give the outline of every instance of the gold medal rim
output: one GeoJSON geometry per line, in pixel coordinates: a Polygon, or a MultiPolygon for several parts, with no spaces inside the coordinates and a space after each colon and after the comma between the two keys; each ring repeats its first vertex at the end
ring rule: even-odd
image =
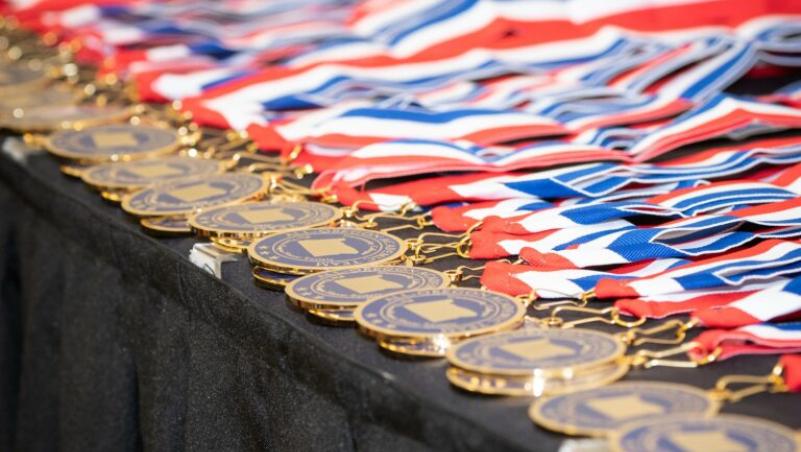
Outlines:
{"type": "MultiPolygon", "coordinates": [[[[510,296],[496,292],[490,292],[481,289],[460,287],[451,289],[463,291],[470,291],[478,293],[490,293],[494,295],[503,297],[514,303],[517,311],[512,318],[496,325],[483,327],[478,329],[451,333],[414,333],[399,331],[381,327],[374,327],[367,323],[362,314],[367,305],[385,296],[377,297],[360,305],[354,312],[354,318],[361,329],[368,335],[373,337],[394,338],[404,338],[429,340],[444,336],[450,340],[465,340],[473,337],[511,330],[523,323],[527,310],[524,305],[510,296]]],[[[417,289],[400,291],[390,294],[394,296],[416,292],[423,290],[435,290],[450,289],[449,287],[435,289],[417,289]]],[[[452,349],[453,345],[447,348],[452,349]]]]}
{"type": "MultiPolygon", "coordinates": [[[[353,270],[351,269],[344,269],[338,268],[336,269],[323,271],[305,275],[295,280],[288,284],[285,290],[288,297],[292,299],[297,305],[305,309],[322,309],[343,308],[353,310],[361,304],[369,302],[372,297],[362,303],[357,303],[350,305],[346,305],[342,303],[332,302],[321,299],[315,299],[297,294],[293,287],[298,284],[302,279],[316,277],[323,273],[336,272],[343,270],[353,270]]],[[[450,279],[445,273],[432,269],[418,267],[417,270],[435,273],[443,278],[443,284],[437,288],[450,287],[450,279]]],[[[383,265],[381,266],[370,266],[369,269],[387,268],[400,267],[398,266],[389,266],[383,265]]]]}
{"type": "MultiPolygon", "coordinates": [[[[420,357],[443,358],[449,349],[459,342],[473,337],[488,334],[487,332],[470,332],[466,334],[452,336],[444,334],[436,335],[426,338],[411,336],[370,335],[381,348],[400,355],[420,357]],[[419,351],[406,345],[407,344],[430,344],[439,338],[446,338],[448,343],[440,345],[438,351],[419,351]]],[[[519,323],[509,324],[494,332],[517,328],[523,323],[522,318],[519,323]]],[[[359,326],[361,331],[365,330],[359,326]]]]}
{"type": "MultiPolygon", "coordinates": [[[[183,178],[188,178],[197,177],[201,175],[192,175],[177,177],[173,179],[165,179],[157,181],[146,182],[139,184],[132,184],[116,183],[108,181],[103,181],[92,178],[93,170],[104,168],[109,166],[140,163],[144,161],[175,159],[195,159],[197,158],[163,155],[150,157],[138,158],[130,160],[116,161],[108,161],[100,163],[85,171],[81,177],[83,182],[99,190],[123,190],[132,191],[137,190],[162,183],[166,183],[183,178]]],[[[224,162],[217,162],[217,170],[215,174],[221,174],[225,172],[225,167],[224,162]]]]}
{"type": "Polygon", "coordinates": [[[492,379],[505,380],[523,380],[534,381],[533,377],[512,376],[495,374],[487,374],[474,372],[451,365],[446,372],[446,376],[451,384],[465,391],[487,395],[500,396],[518,396],[537,397],[552,396],[580,391],[610,384],[624,377],[629,370],[629,365],[622,360],[614,363],[610,363],[602,367],[607,367],[601,370],[597,369],[582,375],[583,378],[592,377],[580,383],[557,377],[543,377],[555,381],[563,381],[564,388],[545,386],[542,394],[535,394],[530,391],[520,389],[508,388],[503,389],[499,388],[494,389],[480,383],[469,384],[454,376],[458,373],[482,380],[492,379]]]}
{"type": "Polygon", "coordinates": [[[243,254],[247,248],[248,242],[244,241],[239,241],[235,239],[225,238],[210,238],[210,243],[214,246],[219,249],[230,253],[243,254]]]}
{"type": "Polygon", "coordinates": [[[164,217],[178,216],[176,215],[164,215],[162,216],[155,216],[140,218],[139,222],[142,227],[149,231],[156,232],[161,234],[178,235],[182,235],[189,234],[191,231],[188,229],[184,229],[172,228],[155,225],[152,221],[164,217]]]}
{"type": "Polygon", "coordinates": [[[101,197],[105,200],[118,204],[122,201],[122,197],[128,192],[126,191],[103,190],[99,192],[101,197]]]}
{"type": "Polygon", "coordinates": [[[624,424],[621,429],[610,432],[608,436],[608,444],[611,451],[618,452],[625,452],[620,443],[623,437],[628,433],[633,430],[656,424],[662,424],[671,422],[678,420],[702,419],[706,420],[710,419],[744,423],[748,424],[761,426],[771,430],[794,441],[797,447],[801,450],[801,439],[796,431],[780,423],[752,416],[733,414],[721,414],[705,418],[699,416],[675,415],[663,416],[656,419],[651,419],[638,421],[634,421],[624,424]]]}
{"type": "MultiPolygon", "coordinates": [[[[181,145],[181,141],[177,131],[161,127],[150,125],[136,125],[128,124],[127,126],[133,128],[148,128],[171,133],[173,136],[173,141],[169,144],[146,152],[138,153],[125,153],[97,156],[74,153],[68,150],[54,145],[52,139],[59,134],[76,132],[73,130],[63,130],[55,131],[44,139],[44,147],[48,152],[61,158],[78,161],[92,162],[96,164],[123,162],[131,162],[154,158],[175,152],[181,145]]],[[[106,127],[112,124],[100,124],[102,125],[89,126],[81,128],[80,132],[90,132],[94,129],[106,127]]],[[[124,186],[116,187],[112,185],[108,185],[108,187],[121,188],[125,188],[124,186]]],[[[115,126],[124,125],[122,124],[116,124],[115,126]]],[[[97,185],[89,182],[92,185],[97,185]]]]}
{"type": "MultiPolygon", "coordinates": [[[[586,329],[578,329],[582,333],[588,333],[607,337],[614,341],[617,347],[614,353],[605,358],[572,365],[560,368],[546,369],[536,369],[541,372],[543,376],[558,376],[562,374],[573,372],[581,372],[608,363],[619,360],[625,355],[627,348],[623,342],[619,340],[613,335],[598,331],[586,329]]],[[[523,376],[528,375],[535,370],[518,370],[500,369],[487,366],[481,366],[462,361],[456,357],[456,351],[458,347],[452,347],[448,352],[446,357],[449,363],[454,366],[477,373],[511,376],[523,376]]],[[[535,331],[547,334],[554,331],[563,332],[568,332],[574,330],[559,329],[549,330],[536,330],[535,331]]],[[[488,339],[485,336],[474,340],[488,339]]],[[[510,334],[516,332],[505,332],[502,334],[510,334]]]]}
{"type": "MultiPolygon", "coordinates": [[[[329,270],[342,269],[346,269],[390,265],[394,262],[400,262],[407,251],[407,245],[403,240],[388,233],[380,231],[369,231],[371,232],[385,235],[395,241],[398,245],[398,250],[391,256],[376,261],[354,265],[325,267],[299,266],[291,266],[283,264],[279,262],[267,260],[255,254],[255,249],[262,240],[279,234],[297,232],[298,230],[290,231],[284,231],[269,235],[251,243],[248,248],[247,253],[250,260],[254,265],[264,267],[276,272],[299,275],[306,275],[329,270]]],[[[329,228],[313,228],[319,230],[348,230],[348,228],[342,228],[333,227],[329,228]]],[[[299,230],[304,230],[309,228],[303,228],[299,230]]],[[[366,231],[365,229],[358,229],[366,231]]]]}
{"type": "Polygon", "coordinates": [[[220,206],[204,210],[203,212],[195,212],[189,216],[189,224],[195,234],[201,237],[247,240],[258,239],[272,234],[323,227],[334,224],[343,216],[342,210],[327,204],[310,201],[302,201],[300,202],[289,202],[271,203],[274,204],[317,204],[331,208],[334,213],[334,217],[328,220],[299,227],[293,227],[281,229],[245,231],[222,228],[207,227],[198,225],[196,221],[196,217],[203,213],[208,213],[213,210],[222,210],[247,205],[256,204],[254,203],[243,203],[232,205],[220,206]]]}
{"type": "MultiPolygon", "coordinates": [[[[251,275],[255,281],[257,285],[266,286],[267,288],[283,290],[286,287],[287,283],[281,280],[277,279],[266,278],[261,276],[257,274],[259,267],[254,267],[251,271],[251,275]]],[[[272,271],[269,269],[263,268],[267,271],[272,271]]]]}
{"type": "MultiPolygon", "coordinates": [[[[31,116],[21,118],[7,117],[0,117],[0,128],[4,128],[10,130],[22,133],[43,133],[54,132],[62,130],[68,130],[81,129],[124,121],[132,115],[131,109],[122,107],[116,113],[89,119],[42,121],[31,120],[31,116]]],[[[53,108],[53,107],[44,106],[29,109],[28,112],[35,111],[40,109],[53,108]]],[[[101,107],[115,112],[116,108],[101,107]]],[[[60,105],[56,107],[71,106],[69,105],[60,105]]]]}
{"type": "MultiPolygon", "coordinates": [[[[14,113],[12,112],[20,107],[23,111],[27,108],[38,108],[50,106],[55,106],[60,107],[73,105],[77,105],[80,101],[80,95],[73,90],[65,87],[55,86],[53,90],[62,90],[66,96],[63,100],[66,102],[62,103],[53,103],[52,99],[46,104],[42,104],[25,107],[13,106],[4,99],[0,101],[0,116],[6,116],[14,113]]],[[[27,97],[32,94],[24,92],[19,94],[23,97],[27,97]]],[[[4,96],[8,94],[0,91],[0,96],[4,96]]]]}
{"type": "Polygon", "coordinates": [[[339,324],[351,326],[356,322],[351,318],[346,318],[338,317],[336,314],[337,311],[346,312],[352,312],[352,309],[308,309],[302,308],[308,314],[326,321],[336,323],[334,324],[339,324]]]}
{"type": "Polygon", "coordinates": [[[81,179],[86,172],[88,168],[83,165],[71,163],[67,163],[59,165],[59,170],[64,174],[72,178],[81,179]]]}
{"type": "Polygon", "coordinates": [[[661,388],[670,387],[674,389],[678,388],[702,397],[708,400],[709,406],[703,414],[699,413],[698,416],[708,417],[718,413],[722,405],[720,401],[711,397],[709,392],[691,385],[667,382],[635,380],[619,382],[594,387],[568,393],[550,394],[535,400],[530,406],[528,412],[529,418],[537,425],[548,430],[573,436],[607,437],[613,430],[583,427],[579,425],[557,421],[542,414],[542,408],[547,402],[557,397],[563,397],[582,392],[591,391],[601,387],[622,386],[652,386],[661,388]]]}
{"type": "MultiPolygon", "coordinates": [[[[215,207],[219,207],[242,203],[251,200],[258,200],[265,196],[269,186],[263,178],[259,177],[260,183],[260,187],[251,193],[242,197],[203,207],[198,207],[186,209],[177,209],[170,211],[166,211],[162,210],[157,212],[131,208],[129,204],[131,199],[138,194],[146,190],[151,190],[176,183],[194,179],[194,177],[189,177],[167,182],[163,184],[158,184],[143,188],[126,194],[122,199],[121,206],[124,211],[130,214],[141,217],[148,217],[153,216],[157,217],[172,216],[189,215],[200,210],[215,207]]],[[[234,173],[221,173],[224,174],[236,174],[234,173]]],[[[243,175],[249,175],[251,174],[241,173],[243,175]]],[[[189,232],[191,233],[191,227],[189,232]]]]}

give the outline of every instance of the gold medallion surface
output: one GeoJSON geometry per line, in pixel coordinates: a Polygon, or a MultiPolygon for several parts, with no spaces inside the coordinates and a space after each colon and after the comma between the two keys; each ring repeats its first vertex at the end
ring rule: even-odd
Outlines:
{"type": "Polygon", "coordinates": [[[38,133],[81,128],[124,121],[130,116],[131,110],[127,108],[108,106],[102,107],[90,105],[58,105],[54,106],[45,106],[26,109],[18,116],[0,116],[0,127],[20,132],[38,133]]]}
{"type": "MultiPolygon", "coordinates": [[[[79,161],[97,163],[125,161],[150,158],[174,152],[181,145],[176,131],[154,126],[126,124],[110,124],[85,128],[80,130],[64,130],[53,133],[45,140],[45,148],[51,153],[62,158],[79,161]]],[[[141,180],[149,178],[158,181],[158,176],[165,176],[164,172],[174,168],[167,164],[155,166],[148,163],[128,166],[128,172],[116,172],[117,176],[128,175],[128,179],[135,179],[137,174],[141,180]]],[[[108,187],[118,188],[111,179],[108,187]]]]}
{"type": "Polygon", "coordinates": [[[156,185],[142,189],[124,196],[121,207],[127,212],[139,216],[173,216],[187,215],[201,209],[237,203],[260,198],[265,195],[268,188],[267,182],[260,176],[247,173],[223,173],[191,178],[185,178],[156,185]]]}
{"type": "Polygon", "coordinates": [[[220,173],[224,171],[224,163],[213,160],[176,156],[164,156],[126,162],[111,162],[97,165],[83,172],[82,178],[85,183],[102,190],[131,190],[186,177],[195,177],[220,173]]]}
{"type": "Polygon", "coordinates": [[[626,423],[656,416],[681,415],[708,417],[716,413],[720,406],[720,401],[712,398],[708,392],[688,385],[660,382],[632,381],[618,383],[586,390],[541,398],[537,400],[530,406],[529,416],[536,424],[551,430],[572,435],[582,435],[602,437],[621,428],[626,423]]]}
{"type": "Polygon", "coordinates": [[[13,64],[11,65],[5,65],[0,68],[0,96],[6,97],[18,95],[22,93],[29,93],[35,89],[44,87],[50,80],[43,69],[39,68],[35,69],[21,64],[13,64]]]}

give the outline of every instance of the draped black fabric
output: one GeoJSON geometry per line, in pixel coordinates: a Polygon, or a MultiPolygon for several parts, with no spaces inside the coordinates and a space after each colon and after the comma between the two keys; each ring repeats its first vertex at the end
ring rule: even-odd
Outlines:
{"type": "MultiPolygon", "coordinates": [[[[564,437],[536,428],[525,416],[530,399],[482,397],[458,391],[446,383],[443,360],[405,360],[387,355],[352,329],[318,325],[287,305],[282,294],[253,286],[245,258],[225,266],[221,281],[193,266],[187,259],[193,238],[153,238],[143,233],[134,221],[79,182],[61,174],[54,159],[39,154],[22,163],[0,156],[0,439],[0,450],[39,451],[81,451],[398,450],[494,451],[499,450],[556,450],[564,437]]],[[[718,376],[728,373],[767,373],[775,357],[737,359],[698,370],[658,369],[634,372],[630,378],[688,382],[709,388],[718,376]]],[[[723,410],[766,417],[796,428],[801,427],[801,395],[759,395],[723,410]]]]}

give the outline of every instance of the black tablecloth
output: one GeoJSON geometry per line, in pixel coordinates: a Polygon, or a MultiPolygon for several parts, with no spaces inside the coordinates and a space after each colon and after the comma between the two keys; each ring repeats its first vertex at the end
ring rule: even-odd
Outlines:
{"type": "MultiPolygon", "coordinates": [[[[0,159],[0,388],[0,450],[66,451],[183,450],[476,450],[557,450],[563,437],[536,428],[526,417],[527,399],[476,396],[451,388],[445,378],[443,360],[400,360],[379,351],[376,345],[349,328],[320,326],[286,305],[282,294],[253,286],[245,259],[225,265],[221,281],[187,261],[194,238],[157,239],[144,234],[135,222],[77,180],[61,175],[55,161],[46,155],[30,156],[24,164],[4,155],[0,159]]],[[[776,358],[739,358],[699,370],[657,369],[634,372],[629,378],[681,381],[707,388],[724,373],[767,373],[776,358]]],[[[727,407],[723,411],[763,416],[796,428],[801,427],[801,396],[764,394],[727,407]]]]}

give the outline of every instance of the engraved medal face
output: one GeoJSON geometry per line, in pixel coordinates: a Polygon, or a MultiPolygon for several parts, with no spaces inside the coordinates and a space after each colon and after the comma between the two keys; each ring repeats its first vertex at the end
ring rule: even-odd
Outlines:
{"type": "Polygon", "coordinates": [[[241,236],[257,236],[269,233],[311,228],[331,224],[342,216],[340,209],[326,204],[313,202],[259,202],[209,209],[195,215],[190,219],[190,223],[197,232],[203,235],[220,235],[227,234],[241,236]]]}
{"type": "Polygon", "coordinates": [[[690,386],[655,382],[622,382],[598,388],[540,399],[534,402],[529,411],[530,417],[540,426],[560,432],[575,435],[605,436],[613,431],[620,429],[625,423],[653,417],[659,417],[672,415],[709,416],[717,412],[719,403],[710,398],[705,391],[690,386]]]}
{"type": "Polygon", "coordinates": [[[567,378],[578,370],[590,368],[613,361],[622,356],[626,349],[620,340],[608,334],[582,329],[527,329],[518,331],[492,335],[465,341],[450,349],[447,358],[452,365],[475,372],[505,375],[532,376],[532,372],[563,378],[567,378]]]}
{"type": "Polygon", "coordinates": [[[364,332],[371,335],[410,338],[422,338],[426,339],[470,336],[513,328],[521,323],[525,314],[525,306],[510,296],[477,289],[461,288],[440,288],[398,292],[375,298],[359,307],[355,313],[356,320],[364,332]]]}
{"type": "MultiPolygon", "coordinates": [[[[178,136],[174,131],[152,126],[123,124],[92,127],[81,130],[67,130],[54,133],[48,139],[46,147],[52,153],[64,158],[94,161],[107,161],[140,158],[173,152],[179,145],[178,136]]],[[[157,176],[170,169],[162,165],[160,174],[158,167],[132,169],[132,173],[138,171],[140,177],[157,176]]]]}
{"type": "Polygon", "coordinates": [[[159,216],[188,214],[198,209],[243,201],[261,196],[267,189],[267,183],[258,175],[239,173],[223,173],[188,179],[182,179],[142,189],[123,198],[122,207],[127,212],[141,216],[159,216]]]}
{"type": "Polygon", "coordinates": [[[404,266],[383,266],[333,270],[307,275],[296,280],[286,288],[287,295],[297,304],[306,309],[320,309],[353,308],[373,298],[395,292],[414,289],[446,287],[451,281],[446,274],[433,270],[404,266]]]}
{"type": "Polygon", "coordinates": [[[222,164],[214,160],[174,156],[128,162],[106,163],[89,168],[82,173],[82,179],[87,183],[94,186],[110,189],[132,189],[151,185],[171,180],[182,178],[216,174],[222,172],[222,164]]]}
{"type": "Polygon", "coordinates": [[[743,416],[722,415],[709,418],[684,416],[666,417],[655,416],[646,421],[627,424],[620,430],[611,434],[610,445],[614,451],[676,451],[699,452],[724,451],[730,452],[744,451],[797,452],[801,446],[794,431],[781,425],[760,419],[743,416]]]}
{"type": "Polygon", "coordinates": [[[0,127],[7,128],[23,132],[47,132],[62,129],[70,129],[78,127],[87,127],[123,121],[131,114],[127,108],[108,106],[102,107],[90,105],[57,105],[42,107],[30,108],[23,111],[21,116],[8,116],[0,118],[0,127]]]}
{"type": "Polygon", "coordinates": [[[0,69],[0,94],[4,95],[17,93],[21,91],[27,91],[33,88],[42,86],[47,83],[48,79],[43,69],[34,69],[21,65],[8,65],[0,69]]]}
{"type": "Polygon", "coordinates": [[[295,274],[306,274],[330,269],[358,267],[385,264],[399,260],[406,250],[406,245],[402,240],[383,232],[351,228],[318,228],[277,233],[261,239],[251,244],[248,249],[248,254],[254,263],[276,271],[295,274]]]}

